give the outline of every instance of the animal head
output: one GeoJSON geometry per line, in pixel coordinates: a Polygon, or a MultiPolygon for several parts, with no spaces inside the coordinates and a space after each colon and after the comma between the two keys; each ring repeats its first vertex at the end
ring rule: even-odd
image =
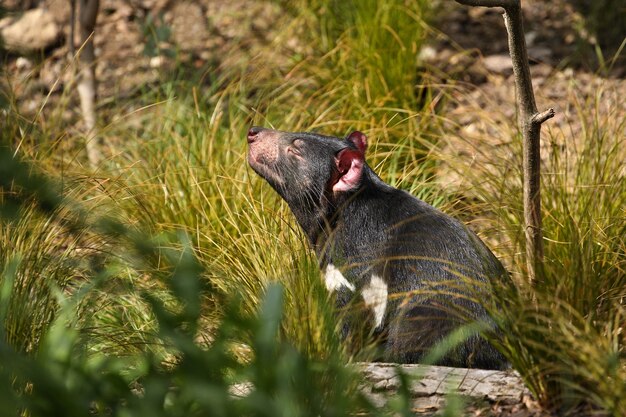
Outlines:
{"type": "Polygon", "coordinates": [[[367,147],[367,138],[363,133],[355,131],[343,139],[311,133],[296,133],[280,131],[253,126],[248,132],[247,139],[249,146],[248,161],[253,170],[267,181],[289,205],[304,230],[316,226],[310,222],[319,223],[329,216],[342,198],[358,190],[361,185],[367,166],[365,162],[365,154],[367,147]]]}

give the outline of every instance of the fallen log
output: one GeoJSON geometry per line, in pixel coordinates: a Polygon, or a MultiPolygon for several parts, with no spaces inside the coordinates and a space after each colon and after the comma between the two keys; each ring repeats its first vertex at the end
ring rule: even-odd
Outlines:
{"type": "Polygon", "coordinates": [[[448,395],[453,394],[461,396],[469,408],[490,410],[502,406],[509,408],[513,406],[521,406],[525,407],[531,397],[530,393],[524,385],[518,373],[512,370],[503,371],[457,368],[422,365],[400,365],[389,363],[358,363],[357,367],[364,377],[363,391],[377,406],[382,407],[393,397],[400,387],[401,381],[398,375],[398,370],[407,375],[409,381],[409,391],[412,403],[412,409],[417,413],[431,414],[441,410],[445,407],[448,395]]]}
{"type": "MultiPolygon", "coordinates": [[[[375,363],[356,363],[356,369],[364,376],[360,389],[377,408],[385,407],[388,401],[392,400],[401,388],[402,382],[398,372],[403,373],[408,381],[408,391],[412,413],[417,416],[431,416],[440,415],[447,405],[451,395],[462,399],[465,415],[500,417],[542,417],[547,415],[532,399],[530,391],[525,387],[519,374],[512,370],[502,371],[459,368],[413,364],[375,363]]],[[[231,386],[230,393],[236,397],[245,397],[254,389],[251,383],[242,383],[231,386]]]]}

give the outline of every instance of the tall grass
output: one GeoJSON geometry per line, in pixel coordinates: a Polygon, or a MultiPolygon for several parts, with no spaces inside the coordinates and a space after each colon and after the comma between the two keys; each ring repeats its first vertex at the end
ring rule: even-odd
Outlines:
{"type": "Polygon", "coordinates": [[[414,108],[417,100],[414,89],[417,79],[416,70],[416,58],[425,34],[425,24],[428,14],[427,2],[421,1],[397,2],[381,2],[372,0],[360,1],[332,1],[311,1],[312,6],[317,13],[322,32],[321,37],[322,49],[334,55],[333,63],[346,87],[344,91],[354,99],[370,107],[381,107],[414,108]],[[354,92],[354,83],[361,87],[354,92]]]}
{"type": "MultiPolygon", "coordinates": [[[[245,158],[245,133],[251,124],[268,125],[291,130],[322,130],[328,134],[345,135],[352,129],[362,129],[372,137],[370,160],[377,169],[386,171],[390,182],[414,190],[429,180],[429,165],[423,164],[425,153],[423,144],[427,121],[410,104],[415,102],[406,72],[400,80],[394,72],[384,75],[386,90],[370,90],[371,75],[379,71],[380,60],[353,59],[355,51],[362,50],[369,41],[362,36],[383,36],[384,29],[370,23],[370,31],[355,33],[356,20],[366,18],[366,9],[358,7],[354,10],[342,9],[342,14],[314,19],[304,9],[286,30],[289,34],[299,23],[341,29],[332,45],[325,39],[327,45],[290,65],[278,65],[269,71],[267,61],[272,54],[258,56],[242,74],[225,71],[212,87],[202,92],[193,89],[183,80],[166,84],[150,99],[161,104],[137,114],[132,124],[142,126],[130,136],[124,123],[110,127],[112,135],[126,135],[128,140],[123,153],[110,161],[110,168],[124,179],[130,197],[121,202],[124,212],[148,229],[157,233],[181,230],[191,236],[198,257],[206,267],[206,279],[226,293],[236,290],[243,294],[241,307],[250,312],[256,310],[261,292],[267,283],[276,280],[286,283],[286,318],[283,331],[287,337],[298,342],[298,346],[311,354],[324,355],[339,348],[333,332],[329,301],[321,283],[315,260],[286,207],[248,167],[245,158]],[[367,91],[376,102],[371,104],[363,94],[367,91]]],[[[404,4],[379,4],[389,19],[402,19],[401,33],[407,46],[379,42],[368,50],[373,54],[388,54],[390,50],[402,55],[393,59],[394,64],[406,66],[422,39],[421,3],[404,4]],[[399,13],[390,14],[389,7],[399,13]]],[[[217,320],[222,307],[217,300],[206,300],[206,313],[217,320]]],[[[281,49],[282,36],[272,48],[281,49]]],[[[422,193],[433,189],[425,186],[422,193]]]]}
{"type": "MultiPolygon", "coordinates": [[[[125,257],[136,265],[152,265],[156,260],[168,273],[151,277],[161,282],[169,297],[146,290],[139,294],[153,316],[157,330],[155,337],[165,347],[160,355],[143,349],[128,358],[112,357],[103,352],[92,352],[78,332],[81,318],[76,312],[95,288],[102,286],[116,273],[116,261],[88,269],[89,282],[69,297],[59,292],[55,294],[60,306],[58,315],[41,334],[36,356],[21,351],[6,334],[12,321],[6,314],[10,309],[9,303],[22,288],[9,278],[16,276],[15,269],[4,271],[0,285],[0,412],[4,415],[48,416],[53,415],[79,416],[94,415],[128,416],[133,415],[186,416],[223,415],[290,416],[345,415],[360,411],[382,416],[358,389],[352,371],[344,367],[337,353],[321,362],[301,353],[278,335],[283,313],[281,286],[270,286],[254,314],[245,313],[234,294],[226,304],[227,313],[218,325],[209,347],[204,347],[196,342],[203,296],[216,291],[201,280],[203,268],[194,255],[188,240],[181,236],[179,250],[168,245],[177,240],[170,237],[151,237],[109,217],[91,219],[85,216],[82,205],[65,196],[58,195],[58,187],[31,165],[14,157],[6,147],[0,147],[0,161],[4,162],[2,190],[11,182],[14,189],[24,193],[13,200],[16,206],[24,210],[34,203],[37,211],[55,217],[51,210],[65,210],[75,214],[65,221],[70,234],[89,233],[106,240],[114,236],[118,245],[124,243],[129,252],[125,257]],[[246,341],[250,348],[247,364],[238,361],[232,345],[246,341]],[[238,395],[233,389],[238,382],[245,382],[244,395],[238,395]],[[43,187],[53,191],[43,193],[43,187]]],[[[19,209],[14,217],[19,218],[29,213],[19,209]]]]}
{"type": "MultiPolygon", "coordinates": [[[[504,332],[497,343],[543,405],[565,410],[586,405],[618,415],[625,415],[624,321],[626,188],[624,184],[625,120],[617,105],[614,113],[600,113],[603,90],[591,102],[577,103],[575,116],[584,122],[580,138],[570,138],[567,132],[553,131],[547,136],[552,146],[543,191],[546,263],[542,280],[532,287],[524,280],[523,229],[519,134],[510,123],[502,125],[485,113],[484,121],[495,131],[515,139],[489,168],[456,161],[467,188],[460,192],[435,184],[432,173],[442,158],[436,147],[450,132],[438,133],[441,119],[431,111],[435,103],[416,94],[415,57],[425,35],[423,18],[428,16],[427,3],[390,1],[315,1],[294,7],[275,43],[243,68],[218,68],[210,85],[200,89],[182,75],[163,74],[163,82],[128,105],[140,109],[118,117],[115,109],[100,131],[113,153],[95,174],[82,169],[79,148],[68,144],[80,137],[67,134],[60,118],[54,124],[25,120],[14,110],[3,113],[2,143],[61,180],[61,195],[78,203],[88,225],[104,218],[115,218],[125,232],[86,228],[70,230],[67,225],[77,211],[64,206],[45,211],[32,195],[25,205],[20,190],[3,183],[0,241],[1,287],[10,301],[2,310],[12,358],[23,358],[12,350],[38,352],[58,310],[56,287],[67,295],[102,272],[104,278],[81,299],[70,322],[83,332],[73,347],[102,360],[101,352],[138,360],[126,368],[129,375],[147,363],[159,370],[142,373],[157,388],[193,374],[195,383],[202,379],[188,368],[178,368],[177,349],[197,356],[207,372],[222,359],[230,361],[217,372],[244,378],[252,373],[272,386],[297,375],[320,379],[308,387],[329,402],[324,382],[338,378],[327,389],[351,387],[354,380],[333,368],[346,357],[336,331],[332,303],[321,283],[317,262],[284,203],[246,166],[245,131],[253,124],[288,130],[315,130],[342,136],[357,128],[369,136],[368,162],[386,181],[449,211],[460,207],[454,196],[473,197],[464,200],[464,213],[483,222],[502,259],[510,266],[515,285],[499,289],[498,309],[492,309],[504,332]],[[191,254],[200,267],[191,274],[205,288],[199,303],[200,315],[192,325],[199,330],[182,338],[184,349],[161,332],[173,317],[162,312],[184,313],[184,288],[176,287],[176,262],[191,254]],[[267,375],[257,360],[263,353],[262,324],[241,325],[259,312],[262,304],[272,324],[278,326],[279,349],[264,357],[277,367],[267,375]],[[267,287],[277,280],[283,286],[281,318],[263,302],[267,287]],[[285,46],[288,37],[297,37],[305,47],[296,55],[285,46]],[[148,252],[137,255],[141,242],[121,237],[150,236],[148,252]],[[195,343],[207,350],[213,363],[189,345],[195,343]],[[239,329],[236,338],[223,334],[230,325],[239,329]],[[248,370],[238,368],[247,362],[255,364],[248,370]],[[173,367],[160,368],[164,361],[173,367]]],[[[236,378],[220,380],[213,388],[199,385],[219,397],[236,378]]],[[[338,407],[338,411],[368,409],[359,401],[338,407]]],[[[285,400],[285,410],[295,408],[302,390],[285,400]]],[[[83,370],[88,359],[74,367],[68,357],[63,369],[83,370]]],[[[98,367],[89,369],[89,383],[97,384],[98,367]]],[[[121,398],[133,398],[128,391],[120,390],[121,398]]],[[[570,100],[576,104],[577,92],[571,91],[570,100]]]]}
{"type": "MultiPolygon", "coordinates": [[[[568,95],[569,106],[563,110],[572,125],[548,128],[542,137],[546,143],[542,180],[542,198],[545,260],[543,273],[536,283],[527,283],[523,256],[524,226],[521,198],[521,149],[518,132],[513,129],[500,129],[500,134],[513,137],[502,153],[510,157],[493,159],[486,165],[450,162],[472,187],[470,192],[489,221],[485,230],[496,230],[499,254],[508,261],[516,285],[499,289],[499,313],[494,311],[504,329],[503,350],[537,398],[547,407],[562,411],[602,410],[613,415],[623,415],[625,411],[626,365],[624,354],[624,339],[626,283],[626,183],[624,162],[626,158],[626,120],[623,110],[623,97],[608,83],[586,98],[573,82],[568,95]]],[[[491,151],[477,148],[478,153],[491,151]]]]}

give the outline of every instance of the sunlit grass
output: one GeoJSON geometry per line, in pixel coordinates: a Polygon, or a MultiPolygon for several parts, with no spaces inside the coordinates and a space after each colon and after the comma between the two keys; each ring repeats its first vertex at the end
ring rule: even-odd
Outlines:
{"type": "MultiPolygon", "coordinates": [[[[461,160],[450,161],[440,150],[455,121],[433,112],[433,102],[416,99],[415,57],[422,43],[425,8],[423,2],[314,2],[286,21],[285,31],[265,55],[258,56],[245,68],[223,70],[205,89],[175,75],[136,99],[129,107],[140,109],[121,115],[113,108],[100,132],[110,147],[110,155],[95,174],[81,166],[81,136],[67,132],[61,118],[32,122],[13,112],[3,120],[2,145],[9,145],[61,181],[63,194],[78,201],[93,218],[106,215],[150,236],[185,236],[202,267],[201,280],[215,290],[203,295],[198,342],[210,346],[228,308],[224,301],[237,294],[241,311],[249,316],[257,313],[267,285],[277,280],[284,286],[284,311],[280,336],[310,358],[336,358],[345,353],[336,331],[335,312],[320,279],[317,261],[284,202],[247,166],[245,133],[252,124],[293,131],[312,130],[341,137],[357,129],[369,135],[368,162],[386,181],[466,220],[477,220],[477,228],[510,269],[515,285],[499,289],[498,309],[491,307],[504,332],[497,343],[543,405],[565,409],[587,403],[617,415],[626,415],[626,369],[624,364],[626,263],[626,195],[625,176],[626,122],[618,106],[610,113],[599,112],[605,91],[599,89],[591,101],[581,102],[575,88],[568,97],[584,127],[575,139],[568,131],[544,129],[544,141],[550,144],[542,191],[546,263],[542,279],[532,286],[525,279],[521,198],[521,150],[514,122],[503,123],[486,112],[480,116],[490,131],[513,140],[497,151],[474,143],[480,153],[491,154],[489,167],[461,160]],[[267,64],[288,36],[301,36],[311,51],[274,66],[267,64]],[[463,179],[463,189],[453,189],[437,180],[436,168],[443,162],[454,167],[463,179]]],[[[147,351],[165,354],[156,319],[143,294],[153,294],[173,309],[180,308],[165,288],[162,278],[170,275],[172,266],[157,254],[139,263],[130,246],[107,235],[68,233],[62,221],[65,211],[49,219],[34,209],[22,213],[18,221],[0,223],[1,282],[14,279],[12,298],[5,319],[9,343],[15,347],[33,353],[58,308],[53,288],[70,293],[84,283],[90,273],[105,265],[110,274],[78,310],[78,325],[91,354],[134,355],[147,351]]],[[[253,341],[251,336],[229,345],[241,362],[250,362],[253,341]]],[[[14,196],[4,193],[1,198],[5,211],[14,196]]],[[[181,243],[169,243],[161,250],[180,249],[181,243]]]]}
{"type": "Polygon", "coordinates": [[[494,119],[493,127],[487,122],[489,130],[514,139],[495,152],[478,144],[472,148],[486,164],[470,164],[441,156],[464,180],[468,194],[473,199],[475,210],[483,213],[481,222],[490,242],[496,242],[497,253],[508,264],[516,286],[499,289],[498,316],[504,329],[504,352],[536,396],[545,406],[565,410],[591,404],[620,416],[626,409],[623,399],[626,388],[626,366],[623,352],[624,340],[626,281],[626,183],[624,162],[626,158],[626,120],[623,110],[623,99],[609,82],[586,99],[573,83],[567,101],[574,104],[564,110],[571,123],[559,128],[546,124],[543,134],[545,160],[542,177],[542,199],[545,260],[543,275],[533,285],[526,280],[522,203],[521,147],[517,129],[497,122],[499,116],[485,113],[482,120],[494,119]]]}

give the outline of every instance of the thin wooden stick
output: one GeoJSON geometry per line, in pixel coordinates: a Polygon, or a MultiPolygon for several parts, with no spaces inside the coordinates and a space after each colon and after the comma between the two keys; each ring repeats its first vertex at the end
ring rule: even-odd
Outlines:
{"type": "Polygon", "coordinates": [[[101,154],[98,143],[96,124],[96,112],[95,107],[96,103],[97,91],[95,69],[95,60],[94,35],[99,6],[99,0],[80,0],[79,17],[79,22],[81,42],[81,50],[79,54],[80,66],[80,72],[79,81],[77,87],[80,99],[83,117],[87,134],[86,148],[89,160],[93,168],[96,168],[101,158],[101,154]]]}
{"type": "Polygon", "coordinates": [[[551,108],[539,114],[536,105],[533,90],[523,26],[520,0],[456,0],[459,4],[484,7],[500,7],[504,9],[504,19],[508,37],[509,50],[512,61],[517,94],[517,104],[520,115],[520,121],[523,140],[523,170],[524,174],[523,189],[527,265],[529,280],[534,283],[538,278],[543,262],[543,247],[540,186],[540,131],[542,123],[554,116],[555,111],[551,108]]]}

